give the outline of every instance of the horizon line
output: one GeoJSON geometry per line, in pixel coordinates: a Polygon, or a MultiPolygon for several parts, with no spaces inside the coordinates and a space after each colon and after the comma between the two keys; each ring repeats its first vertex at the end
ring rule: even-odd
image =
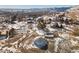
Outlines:
{"type": "MultiPolygon", "coordinates": [[[[72,7],[72,5],[0,5],[0,9],[28,9],[41,8],[54,8],[67,7],[72,7]]],[[[75,6],[75,5],[74,4],[74,6],[75,6]]]]}

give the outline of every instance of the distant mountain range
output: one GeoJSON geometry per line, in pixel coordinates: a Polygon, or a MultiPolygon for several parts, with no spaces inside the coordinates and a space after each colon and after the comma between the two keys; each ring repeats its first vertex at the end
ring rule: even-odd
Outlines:
{"type": "Polygon", "coordinates": [[[65,12],[66,10],[72,8],[70,7],[58,7],[54,8],[38,8],[26,9],[7,9],[3,8],[5,9],[0,9],[0,12],[26,12],[24,13],[31,12],[44,12],[42,11],[51,12],[65,12]]]}

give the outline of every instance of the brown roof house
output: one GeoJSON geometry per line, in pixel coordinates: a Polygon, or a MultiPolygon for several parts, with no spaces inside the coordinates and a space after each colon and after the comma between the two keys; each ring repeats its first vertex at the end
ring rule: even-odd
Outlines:
{"type": "Polygon", "coordinates": [[[14,33],[15,33],[13,28],[9,29],[5,28],[7,29],[0,28],[0,40],[7,39],[11,37],[13,37],[14,33]]]}

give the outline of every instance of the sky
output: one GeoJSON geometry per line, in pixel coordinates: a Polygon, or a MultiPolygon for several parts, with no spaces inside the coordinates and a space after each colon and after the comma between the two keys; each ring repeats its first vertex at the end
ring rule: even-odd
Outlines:
{"type": "Polygon", "coordinates": [[[37,8],[47,8],[60,7],[69,7],[73,5],[0,5],[0,8],[9,8],[20,9],[24,9],[37,8]]]}

